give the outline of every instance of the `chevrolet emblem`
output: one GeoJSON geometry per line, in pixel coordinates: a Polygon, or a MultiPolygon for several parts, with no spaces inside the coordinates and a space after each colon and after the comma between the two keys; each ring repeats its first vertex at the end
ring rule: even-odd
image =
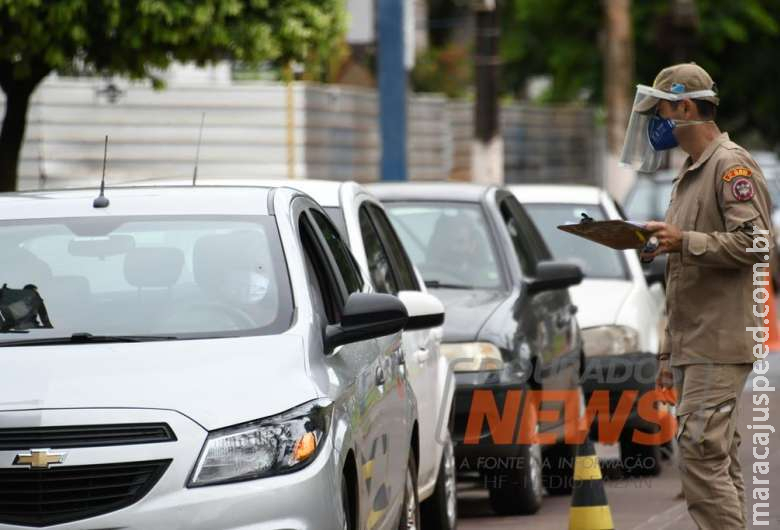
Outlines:
{"type": "Polygon", "coordinates": [[[27,453],[21,453],[17,454],[12,464],[16,466],[27,466],[31,469],[48,469],[51,464],[63,464],[67,453],[56,453],[52,452],[48,449],[34,449],[27,453]]]}

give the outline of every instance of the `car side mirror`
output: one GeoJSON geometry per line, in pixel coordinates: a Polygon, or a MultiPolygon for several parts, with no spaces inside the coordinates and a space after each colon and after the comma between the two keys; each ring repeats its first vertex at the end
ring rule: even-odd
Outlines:
{"type": "Polygon", "coordinates": [[[441,326],[444,322],[445,312],[444,307],[440,300],[434,296],[430,294],[417,291],[399,291],[398,297],[406,308],[409,317],[404,329],[411,331],[432,328],[441,326]]]}
{"type": "Polygon", "coordinates": [[[326,327],[325,334],[325,345],[327,352],[331,351],[338,346],[388,335],[401,331],[407,323],[408,315],[404,304],[396,297],[388,294],[368,293],[352,293],[348,298],[342,312],[341,322],[326,327]]]}
{"type": "Polygon", "coordinates": [[[665,272],[667,259],[665,257],[657,256],[651,263],[643,263],[644,273],[647,285],[649,286],[655,283],[664,283],[665,279],[665,272]]]}
{"type": "Polygon", "coordinates": [[[536,273],[534,277],[527,280],[526,281],[529,294],[535,294],[541,292],[566,288],[581,283],[584,277],[582,270],[579,266],[571,263],[559,261],[542,261],[537,264],[536,273]]]}

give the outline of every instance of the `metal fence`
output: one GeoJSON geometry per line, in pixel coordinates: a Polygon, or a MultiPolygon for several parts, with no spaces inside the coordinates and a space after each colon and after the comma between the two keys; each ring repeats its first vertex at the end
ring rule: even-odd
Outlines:
{"type": "MultiPolygon", "coordinates": [[[[164,90],[154,90],[147,84],[89,78],[51,78],[47,79],[35,93],[28,116],[28,124],[20,162],[20,189],[47,188],[93,185],[101,172],[104,136],[109,134],[108,183],[192,177],[201,123],[204,116],[198,174],[205,178],[309,178],[364,181],[377,181],[380,155],[377,96],[373,90],[297,83],[290,87],[279,83],[251,82],[222,85],[172,85],[164,90]]],[[[507,182],[595,182],[598,161],[597,130],[592,109],[509,105],[502,109],[507,182]]],[[[409,102],[409,176],[413,180],[469,179],[473,111],[470,103],[454,103],[439,95],[413,95],[409,102]]],[[[5,105],[0,93],[0,110],[5,105]]]]}

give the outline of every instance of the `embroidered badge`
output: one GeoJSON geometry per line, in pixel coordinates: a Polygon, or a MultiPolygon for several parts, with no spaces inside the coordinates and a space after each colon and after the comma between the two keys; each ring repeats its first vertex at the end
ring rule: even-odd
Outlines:
{"type": "Polygon", "coordinates": [[[722,178],[725,182],[729,182],[736,177],[750,177],[752,174],[752,170],[746,167],[736,167],[723,174],[722,178]]]}
{"type": "Polygon", "coordinates": [[[733,183],[731,188],[734,195],[737,200],[742,201],[748,201],[753,197],[754,193],[752,182],[748,178],[742,177],[738,177],[733,183]]]}

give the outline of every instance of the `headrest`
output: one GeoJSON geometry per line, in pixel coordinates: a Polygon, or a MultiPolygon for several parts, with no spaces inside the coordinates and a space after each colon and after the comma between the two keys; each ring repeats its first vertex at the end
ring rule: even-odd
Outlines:
{"type": "Polygon", "coordinates": [[[178,280],[182,272],[185,260],[183,252],[179,249],[168,247],[155,247],[151,248],[135,248],[126,254],[124,264],[124,273],[126,281],[131,285],[138,288],[160,288],[173,286],[178,280]]]}

